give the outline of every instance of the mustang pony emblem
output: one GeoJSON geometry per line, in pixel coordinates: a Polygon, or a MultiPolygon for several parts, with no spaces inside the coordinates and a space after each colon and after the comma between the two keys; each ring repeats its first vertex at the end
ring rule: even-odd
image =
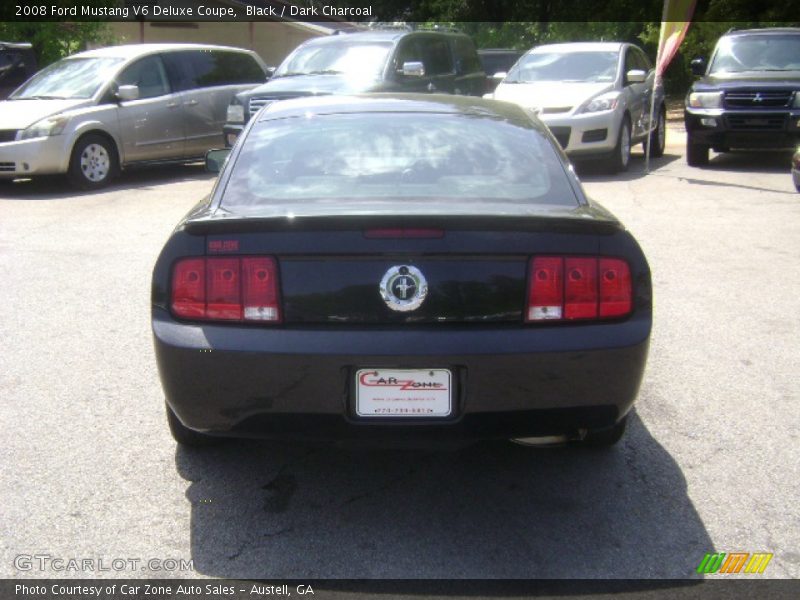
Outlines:
{"type": "Polygon", "coordinates": [[[428,291],[427,281],[419,269],[408,265],[392,266],[384,275],[379,286],[380,294],[387,306],[392,310],[400,312],[405,312],[414,310],[420,306],[426,298],[428,291]]]}

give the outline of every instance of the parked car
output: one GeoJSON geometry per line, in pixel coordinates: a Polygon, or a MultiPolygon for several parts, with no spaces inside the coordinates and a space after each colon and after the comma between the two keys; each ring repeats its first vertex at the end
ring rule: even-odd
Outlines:
{"type": "Polygon", "coordinates": [[[797,191],[800,192],[800,147],[795,152],[792,158],[792,172],[793,182],[797,191]]]}
{"type": "Polygon", "coordinates": [[[534,110],[550,129],[571,158],[604,158],[610,169],[617,172],[628,168],[632,145],[650,142],[650,155],[657,157],[663,154],[665,145],[666,117],[663,88],[659,85],[652,100],[655,75],[651,62],[640,48],[629,43],[590,42],[544,45],[532,49],[521,58],[497,87],[493,98],[513,102],[534,110]],[[654,108],[654,119],[650,118],[652,101],[654,108]]]}
{"type": "Polygon", "coordinates": [[[692,86],[685,101],[685,122],[687,134],[687,163],[692,166],[705,166],[708,162],[710,148],[719,153],[738,149],[794,149],[800,142],[800,28],[769,28],[731,31],[720,38],[708,64],[701,57],[692,61],[692,69],[700,78],[692,86]]]}
{"type": "Polygon", "coordinates": [[[0,180],[49,174],[66,174],[75,186],[88,189],[105,186],[122,167],[171,161],[190,161],[202,158],[207,150],[222,143],[221,130],[229,103],[233,95],[265,80],[265,65],[254,52],[230,47],[183,44],[139,44],[109,47],[76,54],[46,67],[0,104],[0,180]]]}
{"type": "Polygon", "coordinates": [[[543,124],[529,112],[511,104],[457,95],[374,95],[310,97],[274,103],[257,113],[233,149],[210,151],[208,166],[224,165],[212,193],[180,222],[158,257],[152,279],[152,330],[171,432],[180,444],[205,444],[221,437],[262,437],[431,443],[513,438],[529,444],[572,441],[610,445],[621,437],[642,376],[651,328],[651,281],[646,259],[633,237],[610,213],[588,199],[562,151],[543,124]]]}
{"type": "Polygon", "coordinates": [[[302,44],[285,59],[265,84],[237,95],[228,111],[228,118],[224,128],[226,144],[231,146],[248,120],[263,106],[277,100],[311,95],[348,94],[371,92],[431,92],[473,95],[482,95],[485,89],[485,77],[473,41],[465,34],[450,31],[391,29],[346,34],[312,39],[302,44]]]}
{"type": "Polygon", "coordinates": [[[486,93],[492,93],[499,83],[524,52],[512,49],[478,49],[478,55],[483,69],[487,76],[486,93]]]}
{"type": "Polygon", "coordinates": [[[4,99],[15,89],[37,71],[37,62],[35,54],[30,43],[13,43],[0,41],[0,100],[4,99]]]}

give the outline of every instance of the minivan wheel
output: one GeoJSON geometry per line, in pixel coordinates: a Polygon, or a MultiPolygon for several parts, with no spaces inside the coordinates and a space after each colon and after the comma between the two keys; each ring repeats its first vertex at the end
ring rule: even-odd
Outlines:
{"type": "Polygon", "coordinates": [[[656,158],[663,156],[665,149],[666,127],[666,115],[664,107],[661,106],[658,113],[656,130],[655,128],[651,133],[649,142],[650,148],[650,156],[656,158]]]}
{"type": "Polygon", "coordinates": [[[631,153],[631,128],[630,121],[627,114],[623,119],[620,129],[617,142],[609,161],[609,169],[613,172],[621,172],[627,170],[629,164],[631,153]]]}
{"type": "Polygon", "coordinates": [[[118,158],[115,146],[109,139],[97,134],[90,134],[81,138],[74,147],[69,165],[68,178],[76,188],[88,190],[105,187],[117,173],[119,168],[118,158]]]}
{"type": "Polygon", "coordinates": [[[167,404],[166,408],[167,418],[170,431],[174,439],[178,444],[189,447],[202,447],[215,445],[221,443],[222,439],[197,432],[184,426],[169,406],[167,404]]]}
{"type": "Polygon", "coordinates": [[[687,151],[686,156],[688,165],[698,167],[706,166],[709,161],[709,146],[707,145],[694,143],[691,134],[687,134],[687,151]]]}

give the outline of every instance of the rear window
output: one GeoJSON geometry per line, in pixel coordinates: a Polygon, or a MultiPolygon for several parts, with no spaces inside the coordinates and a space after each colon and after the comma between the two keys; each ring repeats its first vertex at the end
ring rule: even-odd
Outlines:
{"type": "Polygon", "coordinates": [[[484,212],[490,203],[577,205],[577,199],[567,181],[563,167],[549,140],[535,128],[484,117],[435,113],[377,113],[339,114],[263,121],[255,125],[242,145],[220,206],[239,212],[256,211],[266,205],[300,205],[310,200],[327,202],[332,206],[344,202],[348,207],[373,206],[382,203],[445,203],[447,212],[463,209],[464,214],[484,212]]]}

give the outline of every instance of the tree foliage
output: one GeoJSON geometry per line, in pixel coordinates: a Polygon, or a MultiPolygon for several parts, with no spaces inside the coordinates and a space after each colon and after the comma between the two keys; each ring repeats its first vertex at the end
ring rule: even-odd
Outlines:
{"type": "Polygon", "coordinates": [[[30,42],[36,55],[39,66],[43,67],[68,55],[84,49],[88,43],[105,44],[112,42],[109,26],[104,22],[49,22],[45,21],[33,22],[11,21],[4,22],[0,21],[0,40],[12,42],[30,42]]]}

